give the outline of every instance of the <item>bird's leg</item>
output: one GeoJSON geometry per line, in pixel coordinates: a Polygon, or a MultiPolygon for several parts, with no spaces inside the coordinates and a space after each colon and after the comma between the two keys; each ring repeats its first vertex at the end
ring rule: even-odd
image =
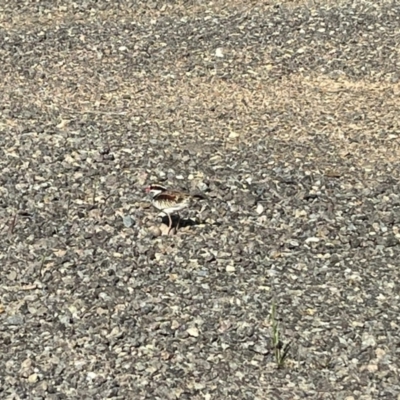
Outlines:
{"type": "Polygon", "coordinates": [[[166,213],[165,211],[161,211],[158,215],[158,217],[162,217],[164,215],[168,217],[169,223],[168,227],[168,231],[167,235],[169,235],[169,233],[172,227],[172,220],[170,214],[166,213]]]}
{"type": "Polygon", "coordinates": [[[180,223],[181,219],[179,214],[177,212],[178,218],[178,224],[177,222],[176,230],[178,230],[180,226],[180,223]]]}
{"type": "Polygon", "coordinates": [[[168,236],[170,232],[170,231],[172,228],[172,220],[170,214],[164,213],[168,216],[169,222],[168,236]]]}

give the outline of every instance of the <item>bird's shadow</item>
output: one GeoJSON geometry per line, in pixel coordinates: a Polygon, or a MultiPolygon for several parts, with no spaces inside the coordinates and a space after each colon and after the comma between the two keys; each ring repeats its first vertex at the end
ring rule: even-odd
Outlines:
{"type": "MultiPolygon", "coordinates": [[[[201,224],[201,221],[195,219],[189,218],[180,218],[176,215],[172,215],[171,218],[172,222],[172,226],[171,229],[174,228],[178,228],[179,229],[190,226],[196,226],[201,224]]],[[[168,226],[169,226],[169,220],[168,216],[162,216],[162,223],[168,226]]]]}

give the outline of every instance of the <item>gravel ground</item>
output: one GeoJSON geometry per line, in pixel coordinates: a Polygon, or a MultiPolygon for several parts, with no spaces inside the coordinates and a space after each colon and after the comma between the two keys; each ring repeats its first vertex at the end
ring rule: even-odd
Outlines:
{"type": "Polygon", "coordinates": [[[400,200],[399,161],[400,65],[398,45],[400,39],[398,2],[331,1],[278,3],[263,1],[110,2],[104,1],[1,2],[0,7],[0,266],[0,398],[5,399],[218,399],[399,399],[400,304],[399,300],[400,200]],[[187,224],[174,235],[160,235],[160,220],[145,198],[144,187],[157,180],[173,188],[204,191],[209,199],[199,214],[200,206],[186,212],[187,224]],[[290,344],[288,356],[279,369],[271,337],[273,321],[270,317],[271,305],[275,304],[282,345],[290,344]]]}

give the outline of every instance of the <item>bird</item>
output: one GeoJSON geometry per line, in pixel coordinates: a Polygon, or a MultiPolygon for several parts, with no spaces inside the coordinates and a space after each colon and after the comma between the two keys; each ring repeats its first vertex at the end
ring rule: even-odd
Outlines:
{"type": "Polygon", "coordinates": [[[189,208],[196,200],[206,198],[201,194],[190,194],[186,192],[182,191],[175,190],[171,190],[159,184],[150,184],[145,190],[147,194],[151,196],[152,200],[151,201],[152,205],[157,209],[161,211],[159,215],[163,214],[167,215],[169,220],[168,235],[172,227],[172,222],[171,215],[175,213],[179,216],[178,225],[179,226],[180,219],[179,212],[184,209],[189,208]]]}

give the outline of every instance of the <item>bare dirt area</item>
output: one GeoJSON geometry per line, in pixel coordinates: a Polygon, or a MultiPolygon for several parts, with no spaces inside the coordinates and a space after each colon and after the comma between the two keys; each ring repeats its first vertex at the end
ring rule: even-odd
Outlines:
{"type": "Polygon", "coordinates": [[[0,397],[4,399],[295,399],[397,399],[399,391],[399,278],[400,222],[399,145],[400,83],[399,78],[400,6],[396,2],[332,1],[231,1],[111,2],[105,1],[75,1],[6,2],[0,3],[0,397]],[[161,235],[166,230],[143,190],[151,182],[189,191],[202,190],[208,200],[182,214],[184,225],[173,235],[161,235]],[[277,360],[279,350],[290,343],[286,359],[277,360]],[[281,345],[273,339],[278,321],[281,345]],[[276,305],[276,317],[271,317],[271,306],[276,305]]]}

